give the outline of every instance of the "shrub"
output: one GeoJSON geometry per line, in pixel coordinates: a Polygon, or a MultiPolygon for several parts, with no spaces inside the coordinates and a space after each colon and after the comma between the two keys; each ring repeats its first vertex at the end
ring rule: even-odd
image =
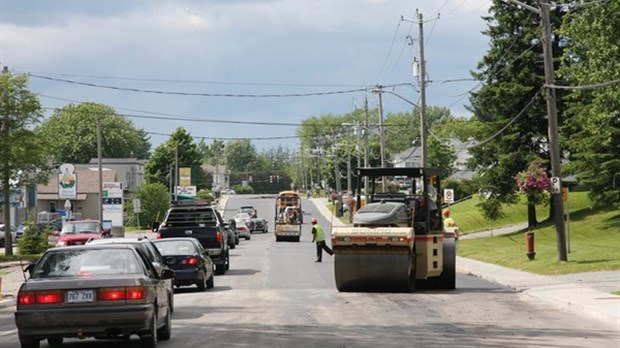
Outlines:
{"type": "Polygon", "coordinates": [[[18,248],[18,253],[22,255],[34,254],[38,254],[42,253],[49,248],[48,237],[51,226],[48,226],[44,231],[40,231],[37,225],[33,221],[28,221],[25,228],[24,233],[21,237],[17,242],[18,248]]]}

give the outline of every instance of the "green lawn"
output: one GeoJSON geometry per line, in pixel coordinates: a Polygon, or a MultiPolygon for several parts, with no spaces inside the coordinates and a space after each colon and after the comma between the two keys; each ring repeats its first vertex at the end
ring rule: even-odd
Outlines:
{"type": "MultiPolygon", "coordinates": [[[[476,206],[479,202],[480,197],[476,195],[471,199],[455,204],[450,207],[451,215],[459,227],[460,232],[464,234],[491,229],[499,227],[513,225],[527,222],[527,206],[525,196],[522,196],[518,204],[503,207],[504,217],[494,221],[487,221],[482,215],[476,206]]],[[[569,195],[569,206],[571,212],[576,212],[588,209],[590,205],[587,196],[587,192],[571,192],[569,195]]],[[[536,208],[538,221],[543,221],[547,219],[549,215],[549,206],[540,205],[536,208]]]]}
{"type": "Polygon", "coordinates": [[[620,269],[620,211],[612,207],[594,210],[586,207],[575,211],[571,205],[571,220],[570,225],[567,229],[567,238],[570,244],[570,253],[568,253],[568,262],[559,262],[558,257],[556,240],[556,229],[554,223],[545,223],[534,230],[535,236],[535,249],[536,255],[534,260],[529,261],[526,255],[525,244],[525,237],[523,231],[506,235],[460,241],[458,253],[461,256],[535,273],[542,274],[563,274],[592,271],[620,269]]]}

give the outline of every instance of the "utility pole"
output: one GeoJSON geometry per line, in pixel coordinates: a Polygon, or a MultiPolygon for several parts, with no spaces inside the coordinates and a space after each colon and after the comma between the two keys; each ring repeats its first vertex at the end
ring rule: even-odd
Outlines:
{"type": "Polygon", "coordinates": [[[99,221],[103,224],[103,191],[102,158],[102,136],[100,115],[97,115],[96,129],[97,137],[97,144],[98,166],[99,195],[98,209],[99,213],[99,221]]]}
{"type": "Polygon", "coordinates": [[[420,90],[420,100],[421,144],[422,153],[421,154],[421,167],[427,167],[427,139],[426,116],[426,105],[425,82],[426,76],[425,63],[424,50],[423,17],[422,13],[418,13],[419,35],[419,43],[420,65],[420,74],[419,78],[420,90]]]}
{"type": "Polygon", "coordinates": [[[379,116],[379,125],[380,147],[380,153],[381,167],[385,167],[384,133],[383,117],[382,98],[382,92],[383,94],[382,86],[377,85],[378,104],[379,116]]]}
{"type": "MultiPolygon", "coordinates": [[[[5,241],[5,255],[13,255],[13,251],[12,246],[13,242],[11,238],[12,236],[10,232],[11,221],[10,190],[10,177],[11,175],[9,165],[10,157],[10,140],[9,142],[10,132],[9,128],[10,118],[9,100],[10,98],[8,88],[2,90],[2,101],[3,107],[1,111],[3,120],[2,125],[2,163],[3,167],[2,176],[2,180],[3,214],[5,229],[4,233],[5,241]]],[[[2,75],[9,75],[9,69],[5,66],[2,71],[2,75]]]]}
{"type": "MultiPolygon", "coordinates": [[[[369,98],[365,97],[365,113],[364,136],[365,143],[364,154],[364,167],[369,169],[369,147],[368,136],[369,116],[368,103],[368,99],[369,98]]],[[[364,194],[368,194],[369,184],[369,178],[365,176],[364,181],[364,194]]]]}
{"type": "MultiPolygon", "coordinates": [[[[548,118],[548,129],[549,147],[551,162],[552,176],[561,180],[560,163],[559,135],[557,119],[556,98],[555,89],[549,86],[554,85],[554,69],[551,42],[552,38],[550,16],[550,4],[539,1],[540,9],[515,0],[505,0],[520,6],[541,16],[541,18],[545,81],[546,86],[546,98],[548,118]]],[[[561,191],[552,194],[552,202],[555,214],[554,219],[556,227],[556,241],[559,261],[567,261],[567,250],[562,197],[561,191]]]]}
{"type": "Polygon", "coordinates": [[[177,188],[178,182],[178,143],[176,143],[175,146],[175,164],[174,181],[174,185],[173,185],[175,201],[179,200],[178,199],[178,192],[177,188]]]}

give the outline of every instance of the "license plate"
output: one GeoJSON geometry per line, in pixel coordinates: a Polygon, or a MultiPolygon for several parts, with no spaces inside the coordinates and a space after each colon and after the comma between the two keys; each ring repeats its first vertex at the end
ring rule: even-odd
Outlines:
{"type": "Polygon", "coordinates": [[[70,290],[67,294],[67,301],[70,303],[86,303],[93,302],[94,298],[94,291],[92,290],[70,290]]]}

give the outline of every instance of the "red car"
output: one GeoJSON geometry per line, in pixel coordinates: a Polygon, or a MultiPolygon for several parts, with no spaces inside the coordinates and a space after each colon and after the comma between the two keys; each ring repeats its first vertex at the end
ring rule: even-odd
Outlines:
{"type": "Polygon", "coordinates": [[[79,220],[77,221],[66,221],[61,230],[57,241],[56,246],[85,245],[89,240],[102,238],[107,236],[102,227],[101,223],[97,220],[79,220]]]}

